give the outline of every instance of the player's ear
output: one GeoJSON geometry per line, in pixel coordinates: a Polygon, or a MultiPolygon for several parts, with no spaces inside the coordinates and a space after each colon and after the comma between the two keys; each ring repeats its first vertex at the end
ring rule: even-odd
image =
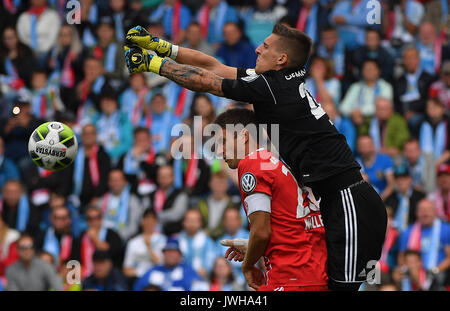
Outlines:
{"type": "Polygon", "coordinates": [[[287,65],[288,61],[288,55],[285,53],[281,53],[278,58],[277,60],[277,64],[281,66],[283,66],[287,65]]]}

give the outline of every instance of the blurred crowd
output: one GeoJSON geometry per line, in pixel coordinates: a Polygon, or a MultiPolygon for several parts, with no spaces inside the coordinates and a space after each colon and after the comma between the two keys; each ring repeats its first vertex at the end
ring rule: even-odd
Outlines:
{"type": "Polygon", "coordinates": [[[230,66],[253,69],[256,59],[255,49],[279,22],[304,31],[314,40],[314,52],[308,64],[307,89],[324,108],[339,131],[344,135],[361,165],[364,178],[374,186],[386,203],[389,223],[375,285],[364,284],[363,290],[450,290],[450,128],[448,124],[450,101],[450,33],[449,0],[405,0],[389,1],[355,0],[79,0],[79,11],[64,0],[1,0],[0,9],[0,290],[248,290],[237,262],[228,262],[223,256],[226,249],[218,243],[222,239],[248,238],[248,222],[241,206],[237,177],[221,160],[205,157],[207,136],[197,143],[193,137],[214,121],[215,116],[229,107],[253,108],[247,103],[237,102],[185,89],[166,79],[151,73],[129,75],[124,64],[123,42],[129,28],[141,24],[153,35],[213,56],[230,66]],[[61,171],[51,172],[35,166],[28,153],[28,139],[35,128],[43,122],[54,120],[68,124],[78,136],[79,150],[73,165],[61,171]],[[177,158],[170,150],[176,138],[192,146],[190,159],[177,158]],[[192,130],[190,134],[171,133],[173,126],[182,123],[192,130]]]}

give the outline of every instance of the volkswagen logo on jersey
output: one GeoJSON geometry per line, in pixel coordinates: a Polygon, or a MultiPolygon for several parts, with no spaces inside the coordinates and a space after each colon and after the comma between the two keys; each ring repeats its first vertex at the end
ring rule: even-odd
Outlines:
{"type": "Polygon", "coordinates": [[[241,182],[240,180],[242,190],[246,193],[250,193],[255,189],[256,185],[256,179],[254,175],[252,173],[248,172],[249,173],[245,173],[241,178],[241,182]]]}

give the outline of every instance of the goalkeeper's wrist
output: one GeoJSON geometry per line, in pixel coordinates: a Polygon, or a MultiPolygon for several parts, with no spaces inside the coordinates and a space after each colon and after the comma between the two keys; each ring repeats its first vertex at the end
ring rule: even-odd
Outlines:
{"type": "Polygon", "coordinates": [[[173,60],[175,61],[178,53],[179,48],[178,45],[172,44],[171,49],[171,53],[169,57],[173,60]]]}
{"type": "Polygon", "coordinates": [[[163,65],[167,60],[167,59],[154,55],[150,60],[148,66],[149,71],[157,74],[161,74],[160,73],[161,68],[163,65]]]}

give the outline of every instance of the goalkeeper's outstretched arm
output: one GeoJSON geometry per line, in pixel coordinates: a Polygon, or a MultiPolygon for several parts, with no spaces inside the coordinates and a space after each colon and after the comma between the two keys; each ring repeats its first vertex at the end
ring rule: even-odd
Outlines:
{"type": "Polygon", "coordinates": [[[229,79],[237,79],[237,68],[233,67],[227,66],[223,64],[215,58],[204,53],[199,51],[187,48],[182,47],[178,47],[178,53],[175,60],[179,63],[199,67],[205,69],[221,77],[229,79]]]}
{"type": "Polygon", "coordinates": [[[201,68],[189,65],[179,64],[167,61],[161,66],[159,74],[169,79],[186,88],[196,92],[207,92],[219,96],[224,96],[222,89],[222,84],[223,78],[215,73],[211,71],[201,68]]]}
{"type": "Polygon", "coordinates": [[[153,36],[144,28],[140,26],[136,26],[129,30],[126,36],[126,45],[130,47],[136,45],[145,49],[155,51],[158,56],[163,57],[169,57],[179,63],[199,67],[208,70],[217,75],[229,79],[237,79],[237,68],[224,65],[215,58],[199,51],[187,48],[181,47],[170,42],[153,36]]]}

